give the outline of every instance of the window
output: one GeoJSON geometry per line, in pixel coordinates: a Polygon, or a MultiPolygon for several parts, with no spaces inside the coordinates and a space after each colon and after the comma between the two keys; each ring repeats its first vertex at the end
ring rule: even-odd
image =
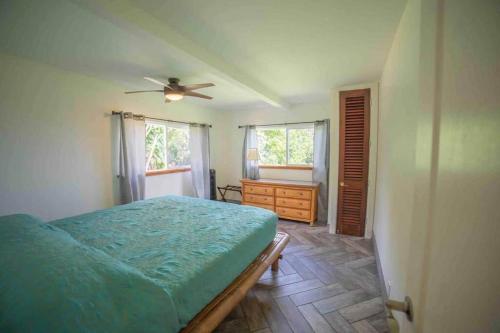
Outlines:
{"type": "Polygon", "coordinates": [[[168,123],[152,122],[146,122],[146,171],[168,170],[177,169],[184,169],[190,167],[189,134],[188,126],[168,123]]]}
{"type": "Polygon", "coordinates": [[[313,162],[313,153],[314,131],[313,125],[305,124],[284,127],[257,127],[258,148],[260,157],[259,164],[266,166],[312,166],[313,162]]]}

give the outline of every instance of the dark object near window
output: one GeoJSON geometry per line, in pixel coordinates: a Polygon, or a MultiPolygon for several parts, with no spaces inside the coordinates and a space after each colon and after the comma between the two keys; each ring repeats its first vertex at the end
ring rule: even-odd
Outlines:
{"type": "Polygon", "coordinates": [[[211,169],[209,170],[210,174],[210,200],[217,200],[216,187],[216,173],[215,169],[211,169]]]}

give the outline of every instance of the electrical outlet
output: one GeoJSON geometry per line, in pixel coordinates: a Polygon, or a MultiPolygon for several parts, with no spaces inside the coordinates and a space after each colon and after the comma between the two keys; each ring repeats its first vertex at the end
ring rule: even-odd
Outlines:
{"type": "Polygon", "coordinates": [[[390,280],[387,280],[386,283],[387,296],[389,299],[391,294],[392,282],[390,280]]]}

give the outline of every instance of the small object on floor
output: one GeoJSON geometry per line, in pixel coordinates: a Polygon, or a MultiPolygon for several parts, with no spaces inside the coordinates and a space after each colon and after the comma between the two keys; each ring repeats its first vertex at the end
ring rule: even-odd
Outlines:
{"type": "Polygon", "coordinates": [[[227,201],[225,198],[226,192],[228,191],[239,192],[241,196],[242,194],[242,190],[241,186],[229,185],[229,184],[225,186],[217,186],[217,188],[221,196],[222,200],[222,201],[227,202],[227,201]]]}

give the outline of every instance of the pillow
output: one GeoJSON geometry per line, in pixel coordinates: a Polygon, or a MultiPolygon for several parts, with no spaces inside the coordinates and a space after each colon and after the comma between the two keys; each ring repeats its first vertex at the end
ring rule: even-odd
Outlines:
{"type": "Polygon", "coordinates": [[[96,249],[81,244],[64,231],[28,215],[13,215],[0,217],[0,332],[166,332],[177,332],[180,328],[173,302],[167,292],[138,271],[96,249]]]}

